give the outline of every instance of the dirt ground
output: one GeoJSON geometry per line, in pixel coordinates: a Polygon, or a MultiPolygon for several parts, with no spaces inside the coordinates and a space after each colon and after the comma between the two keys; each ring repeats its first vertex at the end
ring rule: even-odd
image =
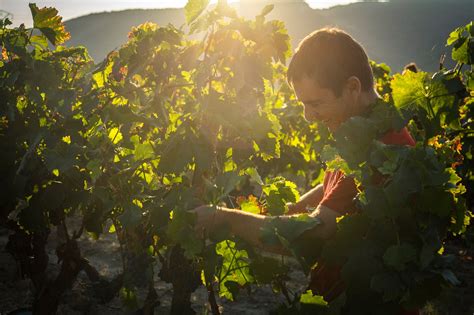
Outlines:
{"type": "Polygon", "coordinates": [[[459,286],[446,289],[438,299],[427,304],[423,310],[423,315],[474,315],[474,227],[470,225],[470,229],[466,234],[463,239],[447,241],[444,246],[446,254],[454,255],[456,259],[452,269],[461,283],[459,286]]]}
{"type": "MultiPolygon", "coordinates": [[[[0,228],[0,315],[7,314],[11,311],[32,306],[34,288],[30,280],[23,280],[18,278],[18,271],[14,260],[9,253],[5,252],[5,246],[8,240],[8,231],[0,228]]],[[[94,298],[91,283],[84,272],[81,272],[73,288],[63,295],[63,303],[59,306],[58,314],[101,314],[105,315],[120,314],[133,314],[124,308],[121,298],[117,296],[110,302],[104,305],[94,298]]],[[[84,234],[80,239],[79,243],[83,256],[89,260],[102,276],[110,280],[121,272],[122,266],[119,244],[114,234],[105,233],[97,241],[84,234]]],[[[240,292],[238,301],[233,302],[222,299],[217,300],[223,314],[266,314],[285,301],[284,296],[273,293],[270,286],[254,287],[251,292],[240,292]]],[[[155,310],[155,314],[166,314],[170,312],[172,293],[172,285],[162,281],[156,276],[155,286],[160,304],[155,310]]],[[[211,312],[207,300],[207,289],[202,285],[191,296],[193,307],[197,314],[207,314],[211,312]]],[[[60,266],[57,262],[55,250],[57,242],[57,233],[53,229],[48,244],[49,263],[48,274],[58,274],[60,266]]],[[[290,274],[291,280],[288,287],[296,291],[302,289],[307,281],[306,276],[301,272],[295,270],[290,274]]],[[[144,301],[147,293],[146,288],[138,291],[138,301],[144,301]]]]}
{"type": "MultiPolygon", "coordinates": [[[[472,246],[474,239],[474,234],[472,231],[467,241],[451,241],[445,245],[446,252],[457,256],[456,265],[452,267],[462,284],[457,287],[448,289],[440,298],[427,304],[421,313],[425,315],[457,315],[474,314],[474,252],[472,246]]],[[[29,280],[18,279],[18,272],[15,261],[4,249],[8,238],[8,231],[0,228],[0,315],[7,314],[14,310],[31,306],[33,299],[33,286],[29,280]]],[[[72,289],[64,293],[63,302],[59,307],[58,314],[132,314],[124,309],[120,297],[115,297],[111,302],[104,305],[94,298],[91,283],[82,271],[72,289]]],[[[111,279],[121,271],[122,264],[118,242],[113,234],[105,234],[95,241],[86,235],[81,236],[80,245],[83,254],[100,273],[104,277],[111,279]]],[[[219,299],[218,303],[223,314],[266,314],[285,301],[284,297],[280,294],[275,294],[269,286],[253,287],[250,293],[244,292],[233,302],[219,299]]],[[[170,310],[172,291],[172,285],[156,279],[155,287],[159,297],[160,304],[155,310],[155,314],[168,314],[170,310]]],[[[193,308],[198,314],[210,314],[206,289],[202,286],[195,291],[192,296],[193,308]]],[[[59,271],[55,249],[57,242],[56,234],[53,230],[49,244],[48,251],[50,258],[48,272],[53,274],[59,271]]],[[[291,279],[288,285],[290,289],[297,290],[302,289],[307,281],[306,276],[297,270],[290,274],[291,279]]],[[[146,295],[146,290],[139,291],[138,299],[143,301],[146,295]]]]}

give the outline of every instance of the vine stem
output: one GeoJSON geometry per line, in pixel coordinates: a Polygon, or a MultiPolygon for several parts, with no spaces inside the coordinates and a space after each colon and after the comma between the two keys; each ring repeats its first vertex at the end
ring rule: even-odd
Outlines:
{"type": "Polygon", "coordinates": [[[70,237],[67,226],[66,221],[64,218],[62,221],[62,227],[64,231],[66,237],[66,241],[68,242],[70,241],[70,237]]]}
{"type": "Polygon", "coordinates": [[[220,315],[220,313],[219,308],[217,303],[213,286],[212,282],[211,281],[207,284],[208,296],[208,301],[210,304],[212,312],[215,315],[220,315]]]}
{"type": "Polygon", "coordinates": [[[287,288],[285,284],[285,282],[280,279],[279,282],[279,283],[281,290],[282,293],[286,299],[289,305],[293,304],[291,299],[287,288]]]}
{"type": "Polygon", "coordinates": [[[122,235],[121,235],[122,230],[119,226],[117,220],[114,218],[112,218],[113,223],[115,227],[115,232],[117,236],[117,239],[119,243],[122,261],[122,268],[124,274],[126,270],[126,258],[124,250],[122,235]]]}

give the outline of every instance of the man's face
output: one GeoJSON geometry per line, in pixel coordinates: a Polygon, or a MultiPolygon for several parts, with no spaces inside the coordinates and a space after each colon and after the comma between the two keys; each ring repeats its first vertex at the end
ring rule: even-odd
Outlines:
{"type": "Polygon", "coordinates": [[[295,93],[299,101],[303,103],[304,107],[304,116],[307,121],[316,121],[321,122],[325,125],[332,131],[338,128],[341,123],[348,119],[351,115],[351,108],[353,108],[354,99],[348,91],[345,88],[341,96],[337,97],[332,90],[320,86],[314,79],[304,76],[303,78],[293,83],[295,93]]]}

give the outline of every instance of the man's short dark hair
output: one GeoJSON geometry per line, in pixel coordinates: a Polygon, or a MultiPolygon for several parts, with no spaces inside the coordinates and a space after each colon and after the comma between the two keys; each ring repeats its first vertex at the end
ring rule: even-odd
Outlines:
{"type": "Polygon", "coordinates": [[[360,80],[362,91],[368,91],[373,88],[374,84],[373,75],[366,52],[363,47],[348,34],[340,29],[334,28],[324,28],[315,31],[304,38],[300,43],[289,65],[287,79],[290,85],[306,76],[315,80],[321,87],[331,89],[336,96],[340,96],[342,92],[344,85],[349,77],[355,76],[360,80]]]}

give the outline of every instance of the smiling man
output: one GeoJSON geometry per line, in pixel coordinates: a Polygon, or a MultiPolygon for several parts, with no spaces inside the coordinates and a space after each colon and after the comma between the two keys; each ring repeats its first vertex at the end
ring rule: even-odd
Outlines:
{"type": "MultiPolygon", "coordinates": [[[[365,114],[379,97],[374,88],[374,79],[368,58],[362,46],[345,32],[334,28],[324,28],[316,31],[307,36],[300,44],[288,68],[288,81],[293,88],[299,101],[303,103],[305,119],[309,122],[316,121],[325,124],[331,131],[335,131],[341,124],[351,117],[365,114]]],[[[353,201],[358,192],[355,182],[341,171],[326,171],[324,182],[302,196],[297,203],[289,205],[289,215],[296,215],[307,212],[308,207],[314,209],[309,215],[318,218],[323,223],[306,233],[308,237],[330,239],[336,231],[336,218],[342,215],[353,213],[356,209],[353,201]]],[[[260,241],[260,229],[273,219],[267,216],[251,214],[239,210],[224,208],[216,209],[208,206],[196,208],[197,218],[196,228],[210,231],[215,226],[228,223],[233,234],[260,248],[286,254],[283,248],[268,248],[260,241]]],[[[316,294],[324,296],[327,301],[335,299],[345,288],[340,276],[340,268],[336,266],[328,266],[321,262],[312,272],[309,288],[316,294]]],[[[412,145],[416,143],[405,128],[398,132],[389,132],[380,140],[387,144],[412,145]]],[[[283,221],[288,220],[290,216],[279,216],[283,221]]]]}
{"type": "Polygon", "coordinates": [[[333,130],[350,117],[363,113],[369,105],[379,98],[374,88],[374,79],[367,55],[361,45],[354,40],[351,36],[340,30],[332,28],[318,30],[307,36],[300,44],[288,68],[288,81],[292,85],[299,100],[304,104],[305,116],[308,121],[321,121],[333,130]]]}

